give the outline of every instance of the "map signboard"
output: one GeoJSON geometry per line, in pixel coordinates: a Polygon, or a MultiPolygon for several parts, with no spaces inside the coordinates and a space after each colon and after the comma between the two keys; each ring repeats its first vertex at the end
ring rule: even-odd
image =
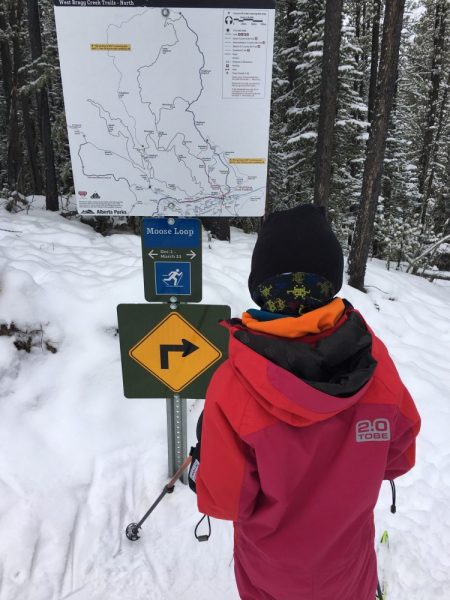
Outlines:
{"type": "Polygon", "coordinates": [[[185,218],[173,219],[175,218],[143,218],[141,230],[145,299],[149,301],[169,301],[171,297],[175,297],[182,302],[200,302],[202,298],[202,227],[199,219],[185,218]]]}
{"type": "Polygon", "coordinates": [[[228,330],[219,325],[219,321],[230,318],[230,307],[215,305],[182,305],[173,311],[166,305],[123,304],[118,306],[118,316],[124,391],[126,398],[138,398],[167,397],[175,393],[179,393],[188,398],[204,398],[212,374],[227,356],[228,338],[228,330]]]}
{"type": "Polygon", "coordinates": [[[158,1],[126,0],[54,0],[60,60],[72,163],[79,213],[84,214],[121,216],[261,216],[264,212],[266,189],[275,5],[274,0],[172,0],[168,6],[158,1]]]}

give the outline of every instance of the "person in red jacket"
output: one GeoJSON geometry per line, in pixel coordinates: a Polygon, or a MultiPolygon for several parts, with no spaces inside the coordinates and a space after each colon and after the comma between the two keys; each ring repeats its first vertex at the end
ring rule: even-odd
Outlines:
{"type": "Polygon", "coordinates": [[[350,303],[336,296],[343,283],[343,251],[321,211],[308,204],[270,215],[264,223],[253,252],[249,288],[259,310],[249,309],[244,315],[225,324],[230,331],[229,358],[215,373],[208,388],[201,430],[201,445],[194,449],[189,481],[196,490],[199,510],[210,516],[235,522],[234,555],[237,586],[242,600],[374,600],[377,589],[377,576],[373,512],[383,480],[391,480],[407,472],[415,463],[415,441],[421,421],[411,396],[401,380],[387,350],[350,303]]]}

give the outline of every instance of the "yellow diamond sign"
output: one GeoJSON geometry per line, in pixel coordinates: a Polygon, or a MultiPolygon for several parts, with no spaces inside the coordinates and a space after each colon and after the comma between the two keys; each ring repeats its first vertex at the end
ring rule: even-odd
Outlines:
{"type": "Polygon", "coordinates": [[[178,313],[174,312],[170,314],[157,325],[129,351],[129,356],[164,384],[175,392],[180,392],[222,357],[222,353],[191,324],[178,313]]]}

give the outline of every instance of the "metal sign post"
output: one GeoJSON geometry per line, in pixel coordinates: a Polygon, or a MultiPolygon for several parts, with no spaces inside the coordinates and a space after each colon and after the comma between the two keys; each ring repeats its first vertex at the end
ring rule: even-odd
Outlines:
{"type": "MultiPolygon", "coordinates": [[[[187,456],[187,413],[186,400],[181,398],[177,393],[171,398],[167,398],[167,421],[168,443],[168,466],[169,476],[172,476],[180,468],[187,456]]],[[[187,485],[187,472],[184,472],[180,480],[187,485]]]]}
{"type": "Polygon", "coordinates": [[[218,322],[230,319],[230,307],[226,306],[170,303],[172,304],[123,304],[118,306],[118,312],[124,392],[127,398],[166,398],[167,406],[169,476],[173,475],[182,463],[187,453],[187,437],[186,398],[205,398],[206,390],[212,375],[227,357],[228,333],[218,322]]]}

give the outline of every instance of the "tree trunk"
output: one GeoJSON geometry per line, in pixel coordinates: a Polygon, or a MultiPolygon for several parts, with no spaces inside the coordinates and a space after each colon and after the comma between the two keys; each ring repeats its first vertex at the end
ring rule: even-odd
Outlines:
{"type": "MultiPolygon", "coordinates": [[[[361,45],[361,31],[362,27],[361,18],[361,13],[362,3],[358,0],[355,5],[355,37],[357,42],[360,47],[361,45]]],[[[355,51],[354,56],[356,66],[359,71],[362,57],[359,51],[355,51]]],[[[355,78],[353,88],[357,93],[360,87],[360,83],[357,78],[355,78]]]]}
{"type": "Polygon", "coordinates": [[[430,187],[426,185],[432,159],[433,137],[435,130],[439,96],[443,73],[443,60],[445,41],[446,19],[447,7],[446,0],[438,0],[436,7],[435,20],[433,38],[433,52],[431,68],[431,83],[429,91],[429,96],[427,116],[423,142],[419,165],[419,192],[422,197],[422,205],[420,219],[422,226],[425,224],[430,187]]]}
{"type": "Polygon", "coordinates": [[[339,56],[341,36],[341,25],[343,0],[327,0],[326,4],[322,69],[321,90],[315,173],[314,205],[323,207],[327,209],[329,196],[331,173],[331,161],[333,149],[334,127],[336,114],[339,56]]]}
{"type": "MultiPolygon", "coordinates": [[[[289,84],[289,89],[292,90],[294,89],[297,76],[296,65],[294,61],[290,60],[288,64],[287,72],[289,84]]],[[[288,0],[286,6],[286,18],[289,25],[291,21],[294,26],[293,17],[295,13],[297,1],[295,0],[288,0]]],[[[288,32],[290,28],[288,24],[288,32]]]]}
{"type": "Polygon", "coordinates": [[[1,6],[0,9],[0,32],[3,32],[0,36],[0,55],[2,70],[2,81],[4,93],[6,110],[6,118],[8,119],[10,111],[10,107],[13,84],[12,77],[13,79],[13,68],[11,55],[7,37],[8,24],[5,13],[5,7],[1,6]]]}
{"type": "MultiPolygon", "coordinates": [[[[28,95],[20,94],[20,103],[25,139],[27,147],[32,186],[32,193],[37,194],[41,194],[43,189],[43,183],[41,173],[38,162],[38,154],[34,123],[32,119],[33,109],[32,103],[28,95]]],[[[23,62],[22,45],[18,34],[13,39],[14,56],[14,60],[18,73],[18,85],[20,89],[25,83],[25,79],[21,70],[23,66],[23,62]]],[[[23,5],[22,0],[15,0],[17,7],[17,21],[19,29],[22,25],[23,21],[23,5]]]]}
{"type": "MultiPolygon", "coordinates": [[[[40,117],[40,126],[46,166],[46,210],[59,211],[59,204],[56,175],[53,146],[51,132],[51,124],[49,111],[48,94],[47,87],[45,84],[38,93],[38,105],[40,117]]],[[[32,58],[34,62],[43,55],[41,36],[38,0],[27,0],[29,32],[32,58]]]]}
{"type": "Polygon", "coordinates": [[[21,174],[21,158],[19,132],[18,122],[17,99],[17,90],[16,81],[15,81],[11,98],[9,118],[7,126],[7,178],[9,189],[12,191],[19,191],[20,186],[19,181],[21,174]]]}
{"type": "Polygon", "coordinates": [[[385,152],[388,126],[395,86],[405,0],[387,0],[383,31],[380,65],[377,89],[374,108],[374,117],[369,136],[363,180],[360,209],[358,215],[349,258],[349,284],[358,289],[364,291],[364,281],[367,261],[373,236],[375,215],[380,192],[382,171],[385,152]]]}
{"type": "MultiPolygon", "coordinates": [[[[450,145],[447,150],[447,154],[445,162],[445,171],[443,180],[437,194],[437,201],[434,210],[434,223],[435,231],[439,231],[443,235],[450,233],[450,210],[450,188],[449,184],[450,180],[450,145]]],[[[449,270],[450,272],[450,252],[447,255],[449,258],[446,262],[443,256],[442,259],[444,261],[444,265],[439,265],[440,270],[449,270]]]]}
{"type": "Polygon", "coordinates": [[[229,218],[219,217],[220,218],[207,217],[203,217],[201,220],[203,225],[206,230],[210,232],[212,236],[219,240],[230,241],[230,222],[229,218]]]}
{"type": "MultiPolygon", "coordinates": [[[[7,157],[6,169],[8,186],[11,191],[15,191],[19,189],[19,180],[22,170],[22,158],[20,146],[18,114],[17,107],[18,102],[17,97],[17,85],[18,69],[10,50],[7,37],[1,44],[2,71],[4,78],[4,85],[7,113],[6,135],[7,157]]],[[[13,46],[18,35],[17,13],[16,6],[6,4],[5,9],[9,8],[8,15],[8,21],[3,10],[0,10],[0,29],[5,32],[9,29],[12,34],[13,46]]]]}
{"type": "Polygon", "coordinates": [[[379,51],[380,20],[381,16],[381,0],[375,0],[372,9],[373,10],[372,25],[371,62],[368,103],[368,121],[371,125],[374,117],[374,107],[378,73],[379,51]]]}
{"type": "Polygon", "coordinates": [[[444,125],[445,110],[447,106],[448,92],[450,85],[450,71],[447,77],[447,81],[442,98],[434,140],[430,154],[430,162],[432,165],[430,172],[426,180],[426,185],[424,193],[424,197],[422,207],[423,222],[421,219],[422,226],[425,224],[428,201],[432,193],[434,182],[434,178],[436,170],[436,166],[434,159],[438,150],[439,143],[444,125]]]}
{"type": "MultiPolygon", "coordinates": [[[[367,64],[368,58],[366,50],[365,38],[366,36],[366,30],[368,26],[367,19],[367,4],[366,0],[363,0],[362,3],[361,28],[361,36],[364,41],[362,44],[362,51],[361,63],[363,70],[367,64]]],[[[365,97],[365,93],[366,85],[365,78],[363,75],[360,80],[359,91],[359,95],[363,98],[365,97]]],[[[357,4],[359,4],[361,0],[356,0],[357,4]]]]}

